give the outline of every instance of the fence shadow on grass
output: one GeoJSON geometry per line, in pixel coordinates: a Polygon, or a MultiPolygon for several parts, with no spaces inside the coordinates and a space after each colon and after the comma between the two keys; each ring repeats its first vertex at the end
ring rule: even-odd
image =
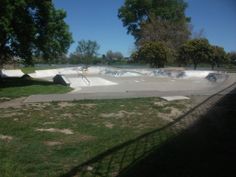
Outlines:
{"type": "Polygon", "coordinates": [[[236,158],[236,90],[234,90],[234,94],[227,95],[223,98],[198,121],[187,129],[181,135],[177,136],[172,140],[163,144],[155,151],[150,154],[144,159],[141,160],[131,167],[123,171],[118,177],[149,177],[153,176],[164,177],[208,177],[212,176],[217,177],[232,177],[236,176],[236,170],[235,166],[236,158]]]}
{"type": "MultiPolygon", "coordinates": [[[[202,170],[206,170],[209,165],[212,167],[217,167],[215,175],[220,174],[218,171],[220,167],[227,159],[229,154],[233,156],[229,159],[231,160],[235,159],[235,150],[228,151],[223,147],[227,148],[231,146],[236,149],[235,142],[230,143],[233,136],[235,139],[236,121],[236,117],[235,113],[236,107],[236,95],[232,94],[224,96],[219,92],[206,100],[171,123],[162,128],[153,131],[145,134],[135,139],[115,147],[80,165],[60,177],[93,177],[97,176],[102,177],[116,176],[125,177],[148,177],[155,176],[172,177],[176,176],[181,177],[210,176],[212,175],[205,175],[206,173],[201,174],[202,170]],[[226,134],[228,139],[224,141],[224,137],[226,134]],[[215,161],[214,166],[210,164],[215,161]],[[228,125],[231,129],[227,129],[228,125]],[[234,127],[234,131],[230,130],[234,127]],[[214,146],[219,147],[214,149],[214,146]],[[218,155],[220,156],[218,160],[218,155]]],[[[231,93],[235,93],[236,91],[231,89],[235,87],[234,85],[222,91],[231,90],[231,93]]],[[[234,169],[230,167],[230,163],[227,163],[229,169],[234,169]]],[[[213,169],[209,168],[208,170],[209,174],[213,169]]],[[[224,168],[224,173],[226,173],[224,168]]]]}

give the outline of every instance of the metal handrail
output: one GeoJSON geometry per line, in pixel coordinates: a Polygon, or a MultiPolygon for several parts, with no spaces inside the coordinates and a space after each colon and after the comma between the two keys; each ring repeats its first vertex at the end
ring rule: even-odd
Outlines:
{"type": "Polygon", "coordinates": [[[82,68],[74,71],[77,71],[78,77],[81,77],[84,82],[86,81],[88,83],[86,83],[89,87],[91,83],[89,79],[84,75],[86,74],[83,74],[83,72],[87,70],[87,68],[82,68]],[[82,73],[81,73],[81,72],[82,72],[82,73]]]}

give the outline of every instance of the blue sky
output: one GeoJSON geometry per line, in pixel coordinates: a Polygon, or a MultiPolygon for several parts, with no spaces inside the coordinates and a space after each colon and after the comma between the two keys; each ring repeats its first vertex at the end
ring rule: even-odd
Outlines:
{"type": "MultiPolygon", "coordinates": [[[[118,51],[122,52],[126,57],[130,54],[134,48],[134,40],[132,36],[126,34],[126,30],[117,16],[117,12],[119,8],[124,2],[124,0],[72,0],[68,1],[62,0],[53,0],[56,7],[67,11],[66,23],[70,26],[70,30],[73,34],[74,44],[71,45],[69,52],[74,52],[78,41],[82,39],[89,40],[96,40],[100,45],[99,53],[104,54],[109,50],[118,51]]],[[[192,18],[192,24],[194,27],[193,31],[198,31],[204,28],[204,36],[207,37],[212,44],[223,46],[228,51],[236,50],[236,0],[188,0],[189,7],[185,13],[192,18]]]]}

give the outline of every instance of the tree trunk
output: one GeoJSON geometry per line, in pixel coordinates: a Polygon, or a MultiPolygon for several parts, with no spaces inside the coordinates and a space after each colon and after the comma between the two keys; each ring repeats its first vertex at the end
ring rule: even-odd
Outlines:
{"type": "Polygon", "coordinates": [[[215,65],[213,63],[211,66],[212,71],[213,70],[214,70],[215,65]]]}
{"type": "Polygon", "coordinates": [[[1,71],[3,68],[3,58],[0,53],[0,82],[2,78],[2,72],[1,71]]]}
{"type": "Polygon", "coordinates": [[[1,54],[0,52],[0,70],[3,69],[3,62],[4,58],[1,54]]]}

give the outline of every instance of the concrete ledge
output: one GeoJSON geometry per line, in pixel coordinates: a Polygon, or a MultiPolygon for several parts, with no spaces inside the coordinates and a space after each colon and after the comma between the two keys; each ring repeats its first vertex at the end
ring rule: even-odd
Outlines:
{"type": "Polygon", "coordinates": [[[1,77],[5,78],[10,77],[21,77],[25,74],[19,69],[15,70],[8,70],[2,69],[1,71],[0,69],[0,73],[1,77]]]}

